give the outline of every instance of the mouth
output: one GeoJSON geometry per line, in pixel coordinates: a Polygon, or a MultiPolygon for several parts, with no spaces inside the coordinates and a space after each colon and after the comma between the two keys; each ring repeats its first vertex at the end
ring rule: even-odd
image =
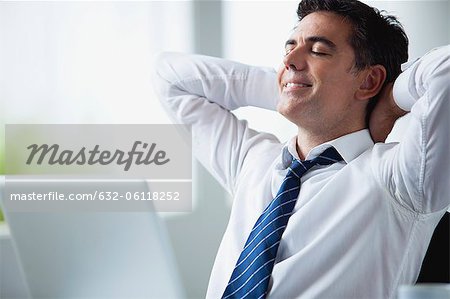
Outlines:
{"type": "Polygon", "coordinates": [[[310,84],[298,83],[294,83],[288,82],[290,83],[286,83],[282,85],[286,88],[287,87],[312,87],[312,85],[310,84]]]}
{"type": "Polygon", "coordinates": [[[312,87],[312,84],[304,83],[297,83],[291,82],[287,82],[282,85],[283,86],[283,90],[286,91],[300,90],[305,88],[309,88],[312,87]]]}

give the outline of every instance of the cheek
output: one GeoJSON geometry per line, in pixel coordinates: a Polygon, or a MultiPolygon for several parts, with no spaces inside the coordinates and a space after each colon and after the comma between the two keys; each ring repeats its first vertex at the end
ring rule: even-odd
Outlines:
{"type": "Polygon", "coordinates": [[[341,67],[339,72],[334,72],[336,73],[331,74],[329,80],[336,85],[340,85],[342,87],[349,88],[353,88],[353,84],[354,85],[357,78],[355,76],[351,71],[351,70],[347,68],[341,67]]]}
{"type": "Polygon", "coordinates": [[[328,73],[321,77],[320,92],[331,96],[337,99],[342,97],[347,98],[353,94],[355,87],[355,78],[350,74],[342,72],[336,73],[328,73]]]}

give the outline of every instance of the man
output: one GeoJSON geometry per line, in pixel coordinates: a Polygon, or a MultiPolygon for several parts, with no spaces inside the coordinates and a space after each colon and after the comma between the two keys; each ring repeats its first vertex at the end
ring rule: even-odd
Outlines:
{"type": "Polygon", "coordinates": [[[395,298],[398,285],[415,283],[433,230],[450,204],[450,153],[449,46],[432,51],[413,64],[395,80],[400,72],[400,66],[407,58],[407,38],[394,17],[385,17],[369,6],[353,0],[304,0],[298,5],[299,22],[286,45],[286,54],[277,76],[271,70],[248,66],[215,58],[168,53],[159,58],[155,77],[160,98],[175,122],[191,125],[194,154],[234,198],[230,219],[214,264],[207,293],[208,298],[295,298],[395,298]],[[277,110],[298,127],[297,137],[282,145],[274,135],[249,130],[246,122],[239,120],[229,111],[247,105],[277,110]],[[396,119],[411,110],[411,123],[401,143],[383,144],[396,119]]]}

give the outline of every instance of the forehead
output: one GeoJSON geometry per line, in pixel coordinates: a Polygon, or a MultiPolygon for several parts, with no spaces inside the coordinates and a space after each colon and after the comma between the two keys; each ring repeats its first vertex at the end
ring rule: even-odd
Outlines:
{"type": "Polygon", "coordinates": [[[350,23],[341,16],[330,12],[314,12],[303,18],[292,31],[290,36],[294,39],[305,39],[312,36],[318,36],[325,37],[335,43],[339,47],[350,46],[349,41],[352,30],[350,23]]]}

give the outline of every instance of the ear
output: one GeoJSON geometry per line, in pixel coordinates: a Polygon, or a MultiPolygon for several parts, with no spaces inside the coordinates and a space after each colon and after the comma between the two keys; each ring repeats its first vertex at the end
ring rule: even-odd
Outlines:
{"type": "Polygon", "coordinates": [[[361,72],[362,77],[362,81],[360,85],[355,94],[355,97],[359,100],[367,100],[377,95],[380,91],[386,78],[386,71],[384,66],[380,65],[375,65],[369,67],[365,70],[361,72]]]}

